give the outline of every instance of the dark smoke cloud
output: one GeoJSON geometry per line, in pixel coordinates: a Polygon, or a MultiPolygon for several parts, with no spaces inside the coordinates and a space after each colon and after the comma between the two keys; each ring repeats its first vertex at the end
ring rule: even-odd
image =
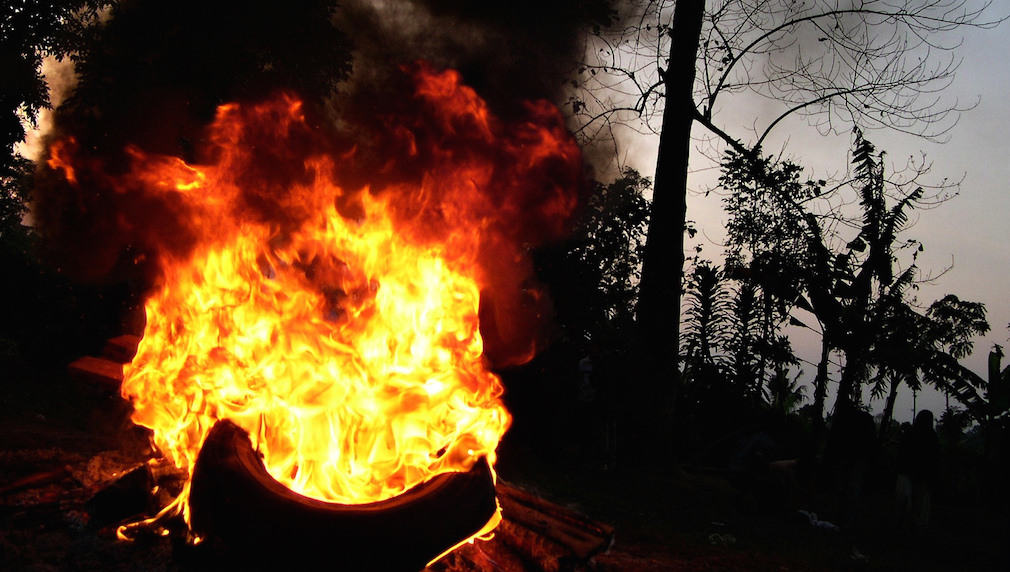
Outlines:
{"type": "Polygon", "coordinates": [[[565,82],[580,60],[583,44],[580,39],[585,30],[596,24],[605,25],[611,16],[610,0],[571,0],[549,1],[522,0],[478,2],[470,0],[348,0],[337,14],[340,27],[353,37],[358,52],[355,74],[360,82],[381,74],[390,62],[407,62],[422,58],[440,67],[460,70],[467,84],[473,86],[499,114],[507,115],[519,101],[541,99],[558,102],[565,82]]]}

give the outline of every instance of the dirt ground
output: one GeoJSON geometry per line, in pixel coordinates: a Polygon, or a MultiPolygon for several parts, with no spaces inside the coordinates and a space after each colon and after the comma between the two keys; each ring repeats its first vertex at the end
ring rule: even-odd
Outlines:
{"type": "Polygon", "coordinates": [[[736,490],[719,470],[681,467],[662,472],[642,467],[610,467],[607,471],[583,468],[578,463],[505,455],[499,463],[499,474],[508,481],[616,527],[616,542],[610,553],[596,558],[600,570],[847,571],[973,571],[1006,570],[1010,564],[1010,537],[1006,519],[979,506],[964,506],[941,498],[934,500],[930,526],[914,534],[900,534],[894,530],[892,496],[879,491],[863,494],[853,528],[843,531],[814,527],[800,509],[820,515],[818,520],[830,520],[836,501],[830,496],[817,496],[796,506],[760,506],[755,499],[736,490]]]}
{"type": "MultiPolygon", "coordinates": [[[[760,507],[732,487],[718,470],[684,467],[662,470],[649,463],[598,470],[585,468],[565,453],[550,459],[516,448],[502,452],[498,474],[507,482],[615,527],[617,541],[608,553],[596,556],[591,567],[601,571],[721,570],[726,571],[979,571],[1008,569],[1010,549],[1007,520],[979,506],[966,506],[941,498],[935,501],[930,526],[915,536],[897,535],[891,525],[891,498],[878,492],[864,494],[855,526],[846,532],[815,528],[792,507],[760,507]]],[[[119,398],[56,375],[29,383],[21,379],[0,379],[0,489],[29,475],[52,470],[49,482],[0,495],[0,570],[61,571],[65,570],[98,571],[131,570],[172,571],[197,569],[186,550],[170,539],[148,538],[129,543],[114,539],[114,526],[91,523],[85,502],[110,474],[128,470],[145,456],[145,437],[126,420],[127,409],[119,398]]],[[[830,520],[833,499],[819,496],[802,507],[830,520]]]]}

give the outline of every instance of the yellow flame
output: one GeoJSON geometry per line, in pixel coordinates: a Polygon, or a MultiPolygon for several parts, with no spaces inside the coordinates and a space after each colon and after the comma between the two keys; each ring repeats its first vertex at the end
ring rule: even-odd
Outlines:
{"type": "Polygon", "coordinates": [[[249,432],[271,475],[297,493],[330,502],[363,503],[391,498],[441,472],[468,470],[482,455],[494,461],[494,450],[511,419],[499,399],[503,388],[484,360],[478,317],[480,290],[477,280],[476,247],[461,239],[450,244],[416,242],[410,229],[396,227],[387,199],[361,192],[362,216],[353,221],[343,217],[333,205],[344,193],[328,176],[334,165],[321,156],[306,162],[314,180],[290,192],[309,214],[295,231],[234,216],[240,191],[227,157],[216,166],[195,167],[174,159],[148,158],[136,150],[130,151],[148,167],[140,176],[150,187],[177,194],[191,206],[194,225],[206,231],[191,256],[166,262],[160,289],[147,301],[147,327],[135,358],[127,368],[121,392],[134,403],[134,422],[152,429],[157,447],[180,468],[191,471],[204,438],[217,420],[228,418],[249,432]]]}

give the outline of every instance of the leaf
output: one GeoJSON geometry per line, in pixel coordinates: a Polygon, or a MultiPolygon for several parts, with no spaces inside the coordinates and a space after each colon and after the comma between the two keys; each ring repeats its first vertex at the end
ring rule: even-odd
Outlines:
{"type": "Polygon", "coordinates": [[[857,237],[857,238],[847,244],[846,248],[857,252],[861,252],[865,251],[867,244],[861,237],[857,237]]]}
{"type": "Polygon", "coordinates": [[[808,326],[799,320],[792,316],[790,316],[789,321],[789,325],[793,326],[797,326],[810,329],[809,328],[809,326],[808,326]]]}

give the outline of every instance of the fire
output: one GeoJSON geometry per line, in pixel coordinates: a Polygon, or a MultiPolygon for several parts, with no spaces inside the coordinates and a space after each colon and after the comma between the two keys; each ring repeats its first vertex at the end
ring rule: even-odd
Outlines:
{"type": "MultiPolygon", "coordinates": [[[[511,419],[501,401],[502,383],[490,370],[480,326],[482,294],[522,280],[497,276],[500,267],[520,267],[524,244],[560,232],[574,206],[581,159],[556,110],[544,104],[530,105],[527,119],[511,125],[494,118],[482,100],[452,72],[434,72],[421,65],[411,72],[416,91],[406,108],[417,109],[420,119],[407,119],[395,110],[385,120],[391,157],[375,174],[376,182],[354,188],[342,182],[358,167],[355,147],[338,152],[309,123],[297,98],[285,95],[257,105],[223,105],[207,135],[209,160],[195,164],[130,148],[127,174],[101,178],[119,200],[164,209],[174,222],[155,231],[145,218],[118,217],[120,228],[157,253],[162,278],[146,305],[147,325],[137,355],[126,371],[121,393],[135,405],[134,422],[152,429],[157,448],[180,468],[191,471],[205,436],[217,420],[228,418],[249,432],[272,477],[304,496],[340,503],[363,503],[391,498],[441,472],[468,470],[482,455],[490,460],[511,419]],[[524,216],[539,235],[531,239],[515,229],[524,216]]],[[[69,185],[81,185],[82,171],[101,169],[75,157],[73,141],[52,146],[50,167],[63,169],[69,185]]],[[[185,513],[185,491],[174,507],[185,513]]]]}

